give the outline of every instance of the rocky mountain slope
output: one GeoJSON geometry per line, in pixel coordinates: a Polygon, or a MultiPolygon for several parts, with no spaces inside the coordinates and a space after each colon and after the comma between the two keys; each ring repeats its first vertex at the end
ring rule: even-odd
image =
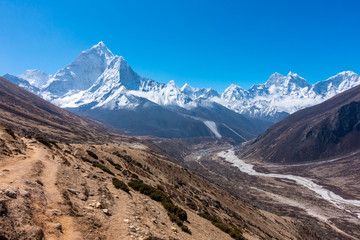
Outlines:
{"type": "Polygon", "coordinates": [[[69,142],[80,141],[93,142],[102,141],[114,135],[115,130],[98,122],[84,118],[55,106],[52,104],[14,84],[5,79],[0,77],[0,124],[9,127],[19,134],[33,136],[42,135],[40,136],[50,137],[55,140],[65,140],[69,142]]]}
{"type": "MultiPolygon", "coordinates": [[[[29,81],[25,88],[52,102],[61,107],[96,120],[135,135],[149,135],[161,137],[199,137],[204,136],[229,137],[241,142],[251,139],[265,130],[272,123],[260,120],[252,121],[212,101],[208,101],[203,97],[209,97],[218,94],[210,89],[194,89],[190,87],[182,90],[172,80],[167,84],[162,84],[152,80],[142,77],[135,73],[122,57],[114,56],[101,41],[92,48],[81,53],[76,60],[50,77],[49,81],[41,89],[32,87],[29,81]],[[193,99],[183,92],[191,93],[193,99]],[[218,116],[219,111],[222,115],[218,116]],[[231,119],[235,121],[226,120],[231,119]]],[[[19,77],[5,75],[9,80],[23,87],[27,81],[19,77]]]]}
{"type": "MultiPolygon", "coordinates": [[[[137,75],[126,62],[123,57],[113,55],[102,41],[88,50],[84,51],[74,61],[53,75],[49,75],[39,70],[29,70],[17,77],[26,81],[32,86],[38,88],[38,92],[44,97],[50,99],[56,99],[55,103],[62,107],[77,107],[91,103],[96,102],[98,108],[111,100],[118,99],[117,103],[113,103],[109,108],[122,108],[127,106],[121,101],[124,95],[130,95],[145,98],[159,105],[175,105],[181,107],[190,108],[196,106],[196,99],[206,99],[218,102],[237,112],[245,113],[251,116],[270,117],[283,113],[289,114],[305,107],[313,105],[359,84],[359,75],[350,71],[340,73],[328,79],[312,85],[308,84],[305,79],[296,74],[291,72],[286,77],[276,72],[272,75],[265,84],[259,84],[252,86],[248,91],[233,83],[221,94],[210,88],[194,88],[187,84],[181,88],[177,87],[174,81],[164,84],[137,75]],[[80,93],[83,90],[88,90],[80,93]]],[[[134,107],[136,103],[132,105],[127,107],[134,107]]]]}
{"type": "Polygon", "coordinates": [[[360,137],[360,86],[357,86],[333,97],[330,99],[320,104],[297,112],[272,126],[264,133],[252,141],[246,144],[241,152],[242,157],[273,162],[299,162],[326,159],[352,154],[360,150],[360,144],[358,140],[360,137]]]}
{"type": "Polygon", "coordinates": [[[360,83],[359,75],[350,71],[340,73],[324,81],[311,85],[298,75],[291,72],[286,76],[276,73],[271,76],[265,84],[256,84],[248,90],[243,90],[240,86],[233,84],[221,94],[210,88],[194,88],[186,83],[182,88],[178,87],[174,81],[164,84],[140,76],[132,70],[123,57],[112,54],[102,41],[88,50],[84,51],[71,63],[53,75],[48,75],[38,70],[29,70],[17,77],[8,74],[4,77],[16,84],[63,108],[73,111],[104,122],[115,127],[133,134],[151,135],[162,137],[189,137],[210,136],[234,138],[239,141],[248,140],[262,132],[274,122],[278,121],[294,112],[321,102],[360,83]],[[225,122],[216,117],[217,111],[220,107],[224,118],[234,116],[234,112],[242,114],[240,122],[225,122]],[[266,120],[256,122],[256,127],[242,117],[266,120]],[[201,118],[196,116],[205,108],[209,114],[201,118]],[[126,123],[125,116],[132,116],[132,123],[126,123]],[[160,118],[159,113],[169,117],[160,118]],[[161,124],[163,131],[158,129],[161,124]]]}
{"type": "Polygon", "coordinates": [[[104,129],[91,122],[59,108],[2,79],[0,87],[1,109],[0,121],[8,126],[0,127],[0,239],[12,240],[17,239],[156,239],[283,239],[312,239],[303,230],[308,228],[294,218],[285,218],[257,208],[236,198],[220,188],[194,173],[174,163],[166,156],[142,138],[120,137],[115,133],[108,138],[95,139],[94,134],[103,135],[104,129]],[[76,137],[79,133],[83,137],[76,137]],[[90,142],[86,142],[86,136],[90,142]]]}

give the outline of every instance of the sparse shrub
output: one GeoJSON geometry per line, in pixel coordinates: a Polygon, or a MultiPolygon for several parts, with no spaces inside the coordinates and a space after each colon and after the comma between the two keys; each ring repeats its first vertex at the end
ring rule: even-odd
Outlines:
{"type": "Polygon", "coordinates": [[[71,164],[66,158],[62,158],[63,162],[62,163],[67,166],[71,166],[71,164]]]}
{"type": "Polygon", "coordinates": [[[139,179],[138,175],[134,174],[136,173],[131,173],[131,178],[138,179],[139,179]]]}
{"type": "Polygon", "coordinates": [[[110,164],[114,166],[115,168],[116,169],[120,171],[122,170],[122,169],[121,165],[118,164],[113,161],[111,160],[113,159],[107,158],[107,160],[110,164]]]}
{"type": "Polygon", "coordinates": [[[41,137],[36,137],[35,139],[39,142],[48,147],[48,148],[52,148],[52,146],[54,146],[59,149],[60,149],[57,144],[53,141],[51,141],[45,138],[41,137]]]}
{"type": "Polygon", "coordinates": [[[185,225],[183,225],[179,228],[183,229],[181,230],[187,233],[191,234],[191,232],[189,228],[185,225]]]}
{"type": "Polygon", "coordinates": [[[94,161],[93,163],[92,161],[92,166],[95,167],[99,168],[105,172],[106,172],[114,176],[115,174],[105,166],[96,161],[94,161]]]}
{"type": "Polygon", "coordinates": [[[114,154],[112,155],[114,155],[125,160],[125,161],[138,167],[143,169],[143,168],[142,164],[132,158],[131,156],[122,154],[120,152],[116,151],[112,153],[114,154]]]}
{"type": "MultiPolygon", "coordinates": [[[[136,191],[138,191],[143,194],[148,196],[152,199],[161,203],[165,209],[168,213],[168,215],[171,221],[174,222],[180,227],[184,226],[183,222],[188,220],[187,219],[187,215],[186,211],[179,207],[174,204],[173,203],[169,197],[161,190],[157,188],[155,188],[142,182],[132,180],[127,184],[136,191]]],[[[184,232],[191,234],[190,230],[186,227],[184,232]]]]}
{"type": "Polygon", "coordinates": [[[130,190],[126,184],[122,181],[116,178],[114,178],[113,177],[112,182],[115,187],[115,188],[120,189],[128,193],[129,193],[130,190]]]}
{"type": "Polygon", "coordinates": [[[81,156],[81,159],[85,162],[87,162],[92,164],[92,163],[96,161],[92,161],[85,157],[81,156]]]}
{"type": "Polygon", "coordinates": [[[95,159],[98,159],[98,156],[93,152],[89,150],[86,151],[88,155],[95,159]]]}
{"type": "Polygon", "coordinates": [[[245,240],[245,239],[242,235],[241,230],[237,228],[237,227],[223,222],[219,219],[206,213],[202,213],[198,215],[208,220],[215,226],[224,232],[230,235],[233,239],[240,240],[245,240]]]}
{"type": "Polygon", "coordinates": [[[13,139],[17,139],[16,138],[15,134],[12,129],[8,128],[6,128],[5,130],[13,139]]]}

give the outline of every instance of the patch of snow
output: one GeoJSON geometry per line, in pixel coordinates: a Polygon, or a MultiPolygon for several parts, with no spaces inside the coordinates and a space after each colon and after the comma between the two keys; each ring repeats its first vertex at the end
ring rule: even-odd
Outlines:
{"type": "Polygon", "coordinates": [[[245,141],[247,141],[247,139],[242,136],[234,130],[228,126],[224,123],[223,124],[223,125],[235,134],[241,138],[245,141]]]}
{"type": "Polygon", "coordinates": [[[211,131],[216,137],[220,138],[222,137],[218,131],[217,127],[215,122],[206,120],[202,122],[204,122],[204,123],[211,131]]]}
{"type": "Polygon", "coordinates": [[[51,77],[52,76],[40,70],[34,69],[32,70],[27,70],[22,74],[17,77],[27,80],[31,85],[36,87],[38,88],[42,88],[48,82],[51,77]]]}

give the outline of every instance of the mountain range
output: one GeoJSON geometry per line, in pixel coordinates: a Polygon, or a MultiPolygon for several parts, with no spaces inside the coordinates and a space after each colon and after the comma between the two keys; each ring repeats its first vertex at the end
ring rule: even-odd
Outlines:
{"type": "Polygon", "coordinates": [[[253,140],[246,143],[241,152],[241,157],[266,161],[282,163],[301,162],[330,159],[352,155],[359,154],[360,144],[358,140],[360,137],[360,86],[357,86],[337,95],[322,103],[299,111],[293,114],[281,121],[273,125],[265,132],[253,140]]]}
{"type": "Polygon", "coordinates": [[[257,84],[246,90],[235,84],[230,85],[222,94],[210,88],[194,88],[187,84],[180,88],[173,80],[166,84],[160,83],[151,79],[142,77],[132,70],[123,57],[114,55],[102,41],[88,50],[84,51],[71,63],[54,74],[50,75],[39,70],[29,70],[18,76],[6,74],[4,78],[38,95],[56,105],[84,116],[92,118],[135,135],[150,135],[162,137],[194,137],[205,136],[228,137],[241,141],[249,140],[266,130],[270,125],[301,109],[317,104],[360,83],[359,75],[350,71],[342,72],[328,79],[311,85],[303,78],[291,71],[286,77],[276,72],[263,84],[257,84]]]}

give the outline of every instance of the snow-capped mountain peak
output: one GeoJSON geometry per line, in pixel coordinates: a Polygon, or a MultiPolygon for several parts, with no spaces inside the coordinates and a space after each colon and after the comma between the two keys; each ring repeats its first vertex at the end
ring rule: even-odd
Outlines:
{"type": "Polygon", "coordinates": [[[51,76],[51,75],[48,74],[40,70],[34,69],[30,69],[32,70],[26,70],[22,75],[21,73],[18,77],[26,80],[32,85],[38,88],[40,88],[44,86],[49,80],[51,76]]]}
{"type": "Polygon", "coordinates": [[[276,85],[278,85],[280,81],[284,79],[286,77],[276,72],[275,73],[271,75],[267,81],[265,82],[265,86],[276,85]]]}
{"type": "Polygon", "coordinates": [[[74,92],[78,91],[85,90],[92,86],[98,78],[104,71],[107,67],[109,63],[113,60],[114,56],[102,41],[89,49],[84,51],[71,63],[65,67],[61,69],[55,74],[51,78],[48,83],[44,86],[43,91],[50,94],[54,98],[62,96],[66,94],[70,91],[74,92]]]}
{"type": "Polygon", "coordinates": [[[243,90],[240,86],[235,84],[231,84],[224,92],[220,97],[228,102],[241,100],[247,97],[247,92],[243,90]]]}
{"type": "Polygon", "coordinates": [[[303,108],[319,103],[343,91],[360,84],[360,75],[350,71],[344,71],[328,79],[311,85],[303,78],[297,74],[290,71],[287,75],[276,73],[272,74],[264,84],[256,84],[246,91],[238,85],[232,84],[221,94],[210,88],[195,88],[186,83],[181,89],[177,85],[173,79],[166,84],[159,83],[151,79],[145,78],[135,73],[122,56],[115,56],[102,41],[87,50],[83,51],[74,61],[58,71],[52,76],[37,70],[28,70],[18,77],[6,75],[9,80],[25,88],[62,107],[75,108],[106,108],[110,109],[135,108],[145,102],[162,106],[175,106],[187,109],[203,106],[212,106],[214,102],[222,105],[236,112],[253,117],[264,118],[276,121],[291,113],[303,108]]]}
{"type": "Polygon", "coordinates": [[[326,99],[331,97],[348,89],[358,85],[360,84],[360,76],[354,72],[350,71],[343,71],[328,79],[323,81],[321,81],[313,85],[312,90],[314,93],[320,95],[326,99]]]}
{"type": "Polygon", "coordinates": [[[114,57],[113,53],[110,51],[102,41],[100,41],[100,42],[92,47],[88,50],[83,51],[82,53],[86,54],[91,52],[95,52],[99,55],[101,55],[105,56],[105,58],[109,59],[113,57],[114,57]]]}
{"type": "Polygon", "coordinates": [[[170,80],[166,85],[167,86],[177,88],[179,88],[175,82],[174,80],[170,80]]]}
{"type": "Polygon", "coordinates": [[[186,94],[190,94],[194,93],[197,89],[196,89],[192,87],[187,83],[185,83],[181,89],[181,91],[185,93],[186,94]]]}
{"type": "Polygon", "coordinates": [[[301,77],[297,74],[290,71],[286,76],[276,73],[272,74],[265,84],[266,89],[267,88],[273,88],[273,91],[276,87],[278,89],[283,87],[288,88],[294,89],[295,88],[299,88],[310,87],[310,86],[305,79],[301,77]]]}

